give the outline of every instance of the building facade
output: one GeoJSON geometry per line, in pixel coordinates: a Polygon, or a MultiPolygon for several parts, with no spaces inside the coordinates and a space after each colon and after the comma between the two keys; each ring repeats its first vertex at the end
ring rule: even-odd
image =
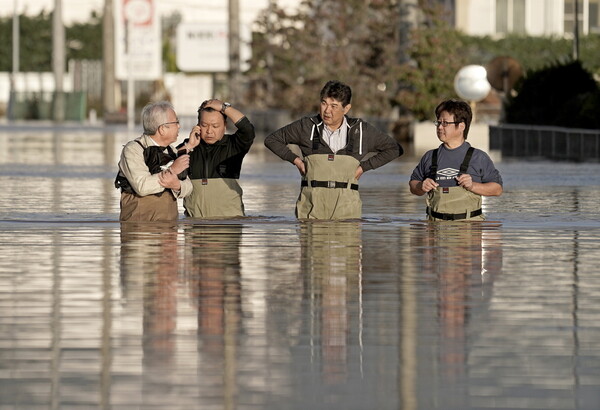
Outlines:
{"type": "MultiPolygon", "coordinates": [[[[509,34],[520,34],[534,36],[561,36],[570,37],[574,34],[576,7],[575,0],[455,0],[455,23],[457,28],[470,35],[481,36],[487,35],[500,37],[509,34]]],[[[579,0],[577,6],[579,33],[584,35],[595,33],[600,33],[600,0],[579,0]]]]}

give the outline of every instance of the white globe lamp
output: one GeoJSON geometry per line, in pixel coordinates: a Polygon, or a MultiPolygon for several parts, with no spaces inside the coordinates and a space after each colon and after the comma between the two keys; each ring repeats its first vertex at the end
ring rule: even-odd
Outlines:
{"type": "Polygon", "coordinates": [[[474,114],[475,112],[475,103],[484,99],[489,93],[491,89],[491,86],[487,79],[487,72],[484,66],[478,65],[467,65],[459,70],[454,79],[454,86],[455,90],[460,97],[470,102],[474,114]]]}

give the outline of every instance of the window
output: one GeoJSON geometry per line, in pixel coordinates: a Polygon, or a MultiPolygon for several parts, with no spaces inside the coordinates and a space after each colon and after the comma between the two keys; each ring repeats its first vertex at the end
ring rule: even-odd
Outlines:
{"type": "Polygon", "coordinates": [[[525,5],[526,0],[496,0],[496,33],[502,34],[513,33],[526,33],[525,24],[525,5]]]}
{"type": "MultiPolygon", "coordinates": [[[[600,0],[578,0],[578,16],[579,32],[583,34],[596,33],[600,33],[600,0]]],[[[575,24],[575,0],[564,0],[564,33],[573,33],[575,24]]]]}
{"type": "Polygon", "coordinates": [[[596,33],[596,34],[600,33],[600,0],[589,0],[589,33],[596,33]]]}

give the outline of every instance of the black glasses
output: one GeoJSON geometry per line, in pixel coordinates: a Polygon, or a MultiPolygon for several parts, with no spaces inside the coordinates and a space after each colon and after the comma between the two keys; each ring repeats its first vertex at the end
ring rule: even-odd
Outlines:
{"type": "Polygon", "coordinates": [[[440,125],[445,128],[446,127],[450,124],[458,124],[462,122],[460,121],[449,122],[444,120],[443,121],[439,121],[435,120],[437,121],[433,121],[433,124],[437,127],[440,125]]]}
{"type": "Polygon", "coordinates": [[[179,125],[180,121],[179,120],[175,120],[177,121],[162,123],[164,124],[159,125],[159,127],[165,125],[175,124],[179,125]]]}

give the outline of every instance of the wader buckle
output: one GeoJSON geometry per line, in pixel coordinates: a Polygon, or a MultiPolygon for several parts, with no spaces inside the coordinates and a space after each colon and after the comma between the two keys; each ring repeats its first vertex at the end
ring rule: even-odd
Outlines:
{"type": "Polygon", "coordinates": [[[344,189],[350,187],[350,189],[358,191],[360,185],[346,182],[330,181],[319,181],[313,180],[309,181],[305,180],[301,180],[301,187],[307,187],[309,186],[315,188],[315,187],[324,188],[339,188],[344,189]]]}

